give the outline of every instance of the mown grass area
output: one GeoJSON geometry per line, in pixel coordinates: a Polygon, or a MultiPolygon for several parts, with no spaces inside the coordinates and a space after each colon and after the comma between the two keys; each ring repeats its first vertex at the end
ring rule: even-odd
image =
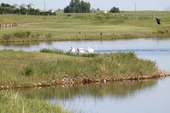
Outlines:
{"type": "Polygon", "coordinates": [[[0,23],[17,23],[18,25],[17,27],[10,29],[0,29],[0,41],[34,41],[57,40],[105,40],[134,38],[142,38],[169,37],[170,35],[170,17],[169,12],[136,12],[138,13],[130,12],[123,12],[116,14],[62,14],[55,16],[30,16],[8,15],[0,15],[0,23]],[[161,20],[161,24],[160,26],[156,24],[155,17],[159,17],[161,20]],[[18,36],[19,33],[19,38],[18,36]]]}
{"type": "Polygon", "coordinates": [[[58,79],[62,79],[64,77],[83,77],[96,78],[106,76],[121,77],[142,76],[147,75],[149,76],[154,74],[158,71],[154,63],[150,61],[141,60],[137,58],[134,54],[130,53],[125,54],[123,53],[116,54],[102,55],[79,56],[75,56],[63,54],[53,53],[33,53],[19,52],[7,51],[3,51],[1,52],[0,53],[0,62],[1,60],[0,67],[0,82],[3,83],[10,82],[14,82],[17,84],[29,83],[41,81],[49,81],[58,79]]]}
{"type": "Polygon", "coordinates": [[[0,95],[0,113],[67,113],[60,108],[61,107],[53,106],[42,100],[38,99],[31,99],[25,98],[21,96],[17,93],[11,93],[5,92],[1,92],[0,95]]]}

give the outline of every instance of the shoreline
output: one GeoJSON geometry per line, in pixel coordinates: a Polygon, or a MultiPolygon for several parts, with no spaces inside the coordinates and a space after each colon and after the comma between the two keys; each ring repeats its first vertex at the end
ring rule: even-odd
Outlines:
{"type": "Polygon", "coordinates": [[[160,34],[159,36],[153,35],[154,36],[147,35],[149,36],[134,36],[136,35],[132,36],[128,37],[129,38],[122,36],[118,37],[114,37],[114,39],[112,36],[105,38],[100,39],[99,35],[98,37],[97,35],[96,38],[90,38],[90,37],[85,39],[83,38],[76,39],[72,38],[66,39],[68,38],[58,39],[40,39],[36,40],[32,39],[24,40],[20,39],[22,40],[18,39],[19,40],[7,40],[9,41],[4,40],[0,40],[0,44],[30,44],[48,42],[52,42],[59,41],[57,42],[64,41],[111,41],[122,40],[126,40],[141,39],[169,39],[170,35],[170,34],[163,34],[165,35],[160,34]]]}
{"type": "Polygon", "coordinates": [[[16,85],[12,84],[8,84],[0,85],[0,90],[16,89],[20,89],[35,88],[43,87],[60,86],[70,86],[77,85],[82,84],[80,85],[95,84],[105,84],[109,82],[117,82],[134,81],[140,81],[149,80],[165,78],[170,76],[170,73],[158,73],[160,74],[155,74],[151,76],[143,76],[127,77],[107,77],[95,78],[79,77],[76,78],[66,77],[60,80],[56,80],[46,81],[39,82],[28,84],[20,84],[16,85]]]}

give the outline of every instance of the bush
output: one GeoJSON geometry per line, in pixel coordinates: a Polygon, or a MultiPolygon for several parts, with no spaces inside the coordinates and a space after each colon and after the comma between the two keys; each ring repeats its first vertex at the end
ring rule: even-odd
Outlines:
{"type": "Polygon", "coordinates": [[[21,38],[26,38],[30,37],[31,33],[32,32],[26,31],[24,32],[18,32],[14,33],[14,37],[21,38]]]}
{"type": "Polygon", "coordinates": [[[47,38],[51,38],[52,36],[53,35],[49,33],[44,36],[47,38]]]}
{"type": "Polygon", "coordinates": [[[168,30],[166,29],[160,29],[157,31],[159,34],[163,34],[168,33],[168,30]]]}
{"type": "Polygon", "coordinates": [[[33,71],[32,66],[27,66],[25,67],[24,68],[22,74],[22,75],[27,76],[29,76],[33,74],[33,71]]]}
{"type": "Polygon", "coordinates": [[[12,37],[11,34],[4,34],[2,37],[3,39],[7,41],[12,37]]]}
{"type": "Polygon", "coordinates": [[[53,50],[47,49],[43,49],[41,50],[40,51],[40,52],[45,53],[52,53],[61,54],[65,54],[63,51],[59,50],[53,50]]]}

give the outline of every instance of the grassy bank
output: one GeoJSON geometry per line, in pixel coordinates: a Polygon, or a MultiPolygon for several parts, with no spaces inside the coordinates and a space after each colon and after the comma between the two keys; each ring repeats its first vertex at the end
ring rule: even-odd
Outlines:
{"type": "Polygon", "coordinates": [[[8,93],[6,92],[2,93],[1,91],[0,98],[0,112],[3,113],[67,113],[65,112],[59,107],[49,105],[48,103],[42,100],[36,99],[27,99],[21,96],[17,93],[8,93]]]}
{"type": "Polygon", "coordinates": [[[82,78],[80,77],[98,78],[107,76],[116,77],[128,77],[143,76],[148,75],[148,76],[152,75],[157,72],[157,67],[156,69],[155,64],[149,61],[141,60],[138,59],[134,54],[130,53],[126,54],[120,53],[121,54],[101,55],[79,56],[75,56],[56,53],[35,53],[17,52],[7,51],[3,51],[1,52],[0,53],[0,62],[1,60],[0,67],[0,82],[4,84],[6,83],[10,83],[19,84],[36,82],[41,81],[49,81],[58,79],[62,79],[64,77],[72,77],[70,78],[78,77],[82,78]]]}
{"type": "Polygon", "coordinates": [[[1,15],[0,22],[3,23],[17,23],[17,27],[5,29],[0,29],[0,42],[12,42],[25,41],[23,42],[29,41],[64,40],[111,40],[115,39],[144,38],[149,37],[153,38],[158,37],[170,37],[170,19],[169,12],[136,12],[138,13],[130,12],[124,12],[117,14],[63,14],[55,16],[30,16],[8,15],[1,15]],[[161,20],[161,24],[160,26],[156,24],[155,17],[159,17],[161,20]]]}

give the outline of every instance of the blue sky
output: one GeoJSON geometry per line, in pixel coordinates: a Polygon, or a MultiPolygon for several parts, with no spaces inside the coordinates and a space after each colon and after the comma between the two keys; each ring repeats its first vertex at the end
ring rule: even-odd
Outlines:
{"type": "MultiPolygon", "coordinates": [[[[93,8],[99,8],[105,10],[109,9],[113,6],[117,6],[118,7],[122,10],[134,10],[135,4],[136,3],[137,10],[168,10],[166,9],[170,10],[170,0],[85,0],[83,1],[87,1],[91,3],[93,8]]],[[[43,9],[44,7],[44,0],[0,0],[0,2],[4,2],[14,4],[20,4],[29,3],[27,2],[34,4],[34,8],[35,7],[43,9]]],[[[63,8],[67,5],[68,5],[70,0],[46,0],[46,9],[54,9],[63,8]]]]}

